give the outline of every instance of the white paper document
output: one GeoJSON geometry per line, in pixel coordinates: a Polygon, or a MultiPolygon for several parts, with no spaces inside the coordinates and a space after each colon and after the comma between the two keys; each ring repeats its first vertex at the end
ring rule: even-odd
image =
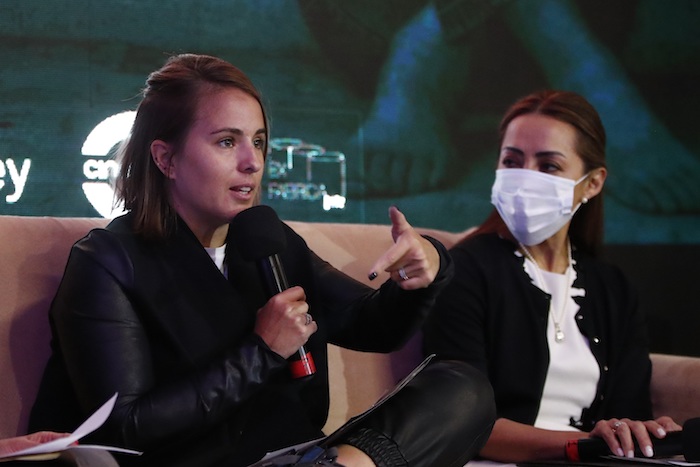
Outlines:
{"type": "Polygon", "coordinates": [[[100,449],[137,455],[143,454],[141,452],[117,447],[94,445],[84,445],[76,444],[80,439],[96,430],[106,421],[114,406],[117,397],[116,393],[86,420],[70,435],[25,449],[4,455],[0,455],[0,462],[25,458],[44,458],[57,457],[63,451],[67,449],[85,448],[100,449]]]}

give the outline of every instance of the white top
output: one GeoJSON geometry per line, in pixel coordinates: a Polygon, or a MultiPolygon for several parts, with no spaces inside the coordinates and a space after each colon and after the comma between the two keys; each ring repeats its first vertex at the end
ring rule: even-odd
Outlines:
{"type": "Polygon", "coordinates": [[[570,274],[571,284],[566,284],[566,275],[548,272],[543,270],[535,271],[535,265],[527,259],[524,265],[534,284],[552,296],[547,329],[547,337],[550,359],[539,412],[535,422],[536,427],[555,430],[577,430],[570,425],[570,419],[579,420],[583,409],[590,406],[595,397],[600,374],[598,365],[590,349],[588,339],[582,335],[576,323],[576,316],[580,309],[573,299],[574,296],[585,296],[585,290],[572,287],[577,275],[574,268],[570,274]],[[554,322],[552,317],[556,315],[565,337],[563,341],[556,343],[554,333],[554,322]],[[559,316],[564,308],[564,300],[568,300],[565,316],[559,316]],[[538,284],[538,272],[545,284],[538,284]],[[571,293],[567,296],[569,289],[571,293]]]}
{"type": "MultiPolygon", "coordinates": [[[[570,419],[579,420],[583,409],[590,406],[594,399],[600,375],[599,367],[590,349],[588,340],[581,334],[576,322],[576,316],[580,309],[572,297],[585,295],[585,290],[572,287],[577,275],[574,268],[569,275],[571,283],[567,287],[565,274],[557,274],[542,270],[536,271],[537,266],[528,259],[524,263],[524,268],[534,285],[552,296],[547,329],[547,338],[550,356],[550,362],[546,377],[541,404],[534,426],[539,428],[563,431],[577,431],[570,423],[570,419]],[[564,341],[556,342],[552,314],[558,317],[564,307],[564,300],[569,300],[566,310],[566,316],[561,317],[560,326],[565,336],[564,341]],[[542,278],[545,284],[539,284],[538,276],[542,278]]],[[[468,462],[467,467],[515,467],[515,464],[507,464],[486,460],[473,460],[468,462]]]]}
{"type": "Polygon", "coordinates": [[[225,275],[227,275],[225,269],[224,261],[225,255],[226,244],[219,247],[205,247],[205,249],[219,270],[225,275]]]}

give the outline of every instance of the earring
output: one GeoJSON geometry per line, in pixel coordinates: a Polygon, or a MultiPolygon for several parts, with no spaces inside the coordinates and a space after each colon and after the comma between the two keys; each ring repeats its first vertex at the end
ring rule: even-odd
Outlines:
{"type": "Polygon", "coordinates": [[[583,204],[587,204],[589,200],[586,196],[582,197],[581,202],[583,204]]]}

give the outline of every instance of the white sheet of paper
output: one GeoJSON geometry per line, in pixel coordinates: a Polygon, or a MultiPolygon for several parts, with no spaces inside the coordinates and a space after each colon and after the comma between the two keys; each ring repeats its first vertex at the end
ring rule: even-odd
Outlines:
{"type": "MultiPolygon", "coordinates": [[[[79,446],[72,446],[75,442],[99,428],[107,419],[113,408],[118,394],[116,393],[87,419],[72,433],[66,437],[61,438],[6,455],[0,456],[0,459],[9,458],[22,457],[32,455],[52,453],[65,450],[69,448],[74,448],[79,446]]],[[[116,448],[105,446],[97,446],[83,445],[82,448],[98,448],[140,455],[141,452],[120,448],[116,448]]]]}

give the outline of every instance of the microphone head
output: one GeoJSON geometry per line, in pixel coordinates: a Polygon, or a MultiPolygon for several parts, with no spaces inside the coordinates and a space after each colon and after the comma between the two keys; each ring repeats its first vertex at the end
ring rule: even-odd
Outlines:
{"type": "Polygon", "coordinates": [[[687,420],[683,425],[682,437],[683,443],[683,453],[687,462],[700,462],[700,417],[687,420]]]}
{"type": "Polygon", "coordinates": [[[286,238],[283,225],[276,213],[270,206],[258,205],[242,211],[235,216],[231,223],[231,237],[243,259],[251,261],[267,258],[283,252],[286,248],[286,238]]]}

